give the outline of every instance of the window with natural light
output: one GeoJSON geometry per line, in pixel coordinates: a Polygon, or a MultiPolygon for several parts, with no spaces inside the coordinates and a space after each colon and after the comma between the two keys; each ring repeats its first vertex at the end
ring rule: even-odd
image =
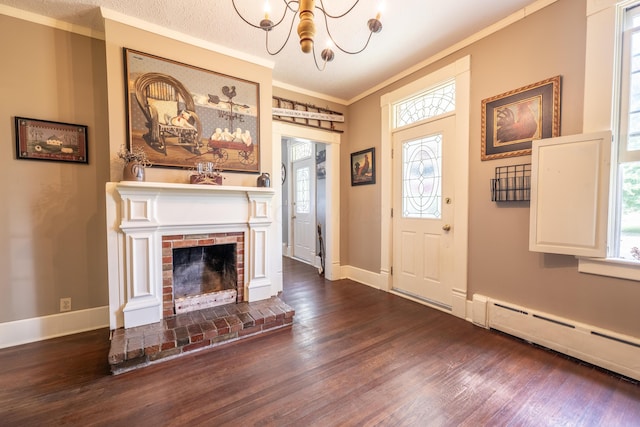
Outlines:
{"type": "Polygon", "coordinates": [[[617,152],[613,159],[617,178],[614,183],[615,190],[612,206],[613,210],[612,223],[613,238],[610,240],[609,257],[640,261],[640,73],[640,1],[631,6],[626,8],[624,13],[621,49],[621,68],[619,88],[619,127],[617,143],[617,152]]]}

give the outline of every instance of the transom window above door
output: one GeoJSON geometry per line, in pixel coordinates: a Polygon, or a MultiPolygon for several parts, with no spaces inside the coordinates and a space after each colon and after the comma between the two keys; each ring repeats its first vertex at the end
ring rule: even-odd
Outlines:
{"type": "Polygon", "coordinates": [[[291,150],[291,161],[293,162],[305,159],[311,157],[313,154],[313,144],[311,141],[297,140],[291,145],[290,152],[291,150]]]}
{"type": "Polygon", "coordinates": [[[441,115],[455,110],[455,98],[456,92],[455,81],[453,80],[434,88],[428,90],[418,95],[395,104],[394,107],[394,128],[398,128],[441,115]]]}

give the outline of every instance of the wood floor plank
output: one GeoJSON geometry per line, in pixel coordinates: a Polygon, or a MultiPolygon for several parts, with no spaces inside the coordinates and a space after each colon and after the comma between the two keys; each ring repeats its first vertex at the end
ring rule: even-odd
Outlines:
{"type": "Polygon", "coordinates": [[[405,299],[346,280],[327,282],[310,266],[284,258],[284,291],[281,298],[296,310],[292,328],[253,339],[195,353],[116,376],[110,375],[107,357],[109,349],[108,330],[99,330],[0,350],[0,426],[118,425],[163,426],[329,426],[374,425],[387,426],[514,425],[523,426],[582,425],[631,426],[640,424],[640,385],[497,332],[484,330],[465,321],[405,299]]]}

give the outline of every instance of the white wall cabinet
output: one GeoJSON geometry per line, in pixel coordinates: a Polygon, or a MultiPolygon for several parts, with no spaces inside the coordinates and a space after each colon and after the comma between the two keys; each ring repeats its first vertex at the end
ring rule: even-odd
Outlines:
{"type": "Polygon", "coordinates": [[[607,243],[608,206],[611,148],[611,131],[586,134],[565,136],[532,141],[532,172],[529,251],[574,255],[586,257],[606,257],[607,243]]]}

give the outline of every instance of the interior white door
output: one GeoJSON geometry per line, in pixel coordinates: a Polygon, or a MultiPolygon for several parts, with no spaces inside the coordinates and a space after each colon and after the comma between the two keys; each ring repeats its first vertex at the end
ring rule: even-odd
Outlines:
{"type": "Polygon", "coordinates": [[[454,260],[453,241],[455,227],[453,223],[455,194],[453,163],[455,144],[455,116],[448,116],[430,122],[395,132],[393,138],[394,153],[393,164],[393,290],[450,309],[452,305],[452,288],[454,260]]]}
{"type": "Polygon", "coordinates": [[[292,167],[293,199],[293,216],[292,220],[293,240],[293,257],[297,258],[308,263],[313,264],[315,256],[315,161],[313,156],[305,159],[294,162],[292,167]]]}

